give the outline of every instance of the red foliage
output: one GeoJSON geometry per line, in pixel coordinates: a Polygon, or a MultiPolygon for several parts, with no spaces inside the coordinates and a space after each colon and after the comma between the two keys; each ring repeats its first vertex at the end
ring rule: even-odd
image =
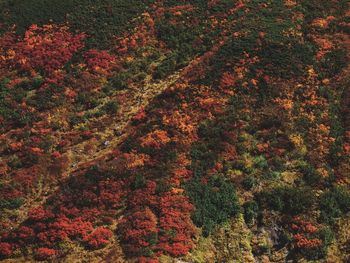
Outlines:
{"type": "Polygon", "coordinates": [[[60,69],[72,58],[73,54],[84,46],[83,41],[85,37],[83,33],[74,35],[68,31],[68,27],[62,27],[51,25],[45,25],[41,27],[33,24],[25,33],[24,38],[18,41],[14,46],[10,47],[15,53],[13,60],[14,63],[24,70],[29,72],[33,70],[42,70],[48,74],[51,74],[60,69]]]}
{"type": "Polygon", "coordinates": [[[134,121],[141,121],[145,119],[146,118],[146,114],[144,108],[142,107],[132,119],[134,121]]]}
{"type": "Polygon", "coordinates": [[[53,218],[54,216],[50,211],[46,210],[42,207],[38,207],[30,210],[28,214],[28,220],[37,221],[44,221],[53,218]]]}
{"type": "Polygon", "coordinates": [[[120,181],[103,181],[99,183],[100,192],[99,197],[100,205],[104,205],[106,208],[110,209],[115,208],[119,208],[122,204],[122,198],[125,194],[122,188],[124,184],[120,181]]]}
{"type": "Polygon", "coordinates": [[[167,131],[160,130],[156,130],[154,131],[149,133],[140,139],[141,143],[141,146],[146,147],[151,147],[156,149],[160,149],[163,146],[171,141],[171,140],[168,136],[168,135],[167,131]]]}
{"type": "Polygon", "coordinates": [[[224,72],[220,81],[220,87],[225,89],[226,88],[232,88],[235,84],[236,80],[235,79],[230,73],[226,72],[224,72]]]}
{"type": "Polygon", "coordinates": [[[314,233],[318,231],[318,228],[315,226],[310,222],[306,220],[304,220],[299,217],[294,217],[293,220],[293,222],[291,226],[292,230],[297,231],[303,232],[306,233],[314,233]]]}
{"type": "Polygon", "coordinates": [[[141,257],[138,259],[138,263],[159,263],[159,261],[155,259],[143,257],[141,257]]]}
{"type": "Polygon", "coordinates": [[[4,242],[0,242],[0,258],[3,257],[7,257],[11,256],[13,252],[12,249],[12,245],[8,243],[4,242]]]}
{"type": "Polygon", "coordinates": [[[104,227],[99,227],[92,233],[84,238],[84,240],[90,248],[96,249],[101,248],[105,246],[109,243],[109,239],[113,236],[113,232],[109,229],[104,227]]]}
{"type": "Polygon", "coordinates": [[[109,72],[112,68],[116,66],[116,57],[110,54],[106,51],[100,51],[95,49],[91,49],[84,53],[84,58],[88,68],[89,69],[95,72],[99,73],[103,73],[105,74],[109,72]]]}
{"type": "Polygon", "coordinates": [[[319,229],[313,224],[310,222],[306,220],[304,220],[299,217],[295,217],[293,218],[293,222],[291,225],[291,229],[297,233],[293,235],[294,243],[297,248],[302,249],[307,249],[312,248],[319,247],[323,245],[323,241],[322,240],[318,238],[312,237],[312,234],[316,233],[319,229]]]}
{"type": "Polygon", "coordinates": [[[159,225],[162,230],[159,239],[158,249],[173,256],[179,256],[187,254],[194,246],[192,238],[196,233],[195,228],[190,218],[193,207],[189,202],[188,198],[181,195],[177,195],[172,192],[167,192],[161,197],[160,206],[160,212],[159,225]]]}
{"type": "Polygon", "coordinates": [[[22,240],[26,240],[34,238],[35,234],[34,230],[32,228],[25,226],[21,226],[17,231],[17,237],[21,239],[22,240]]]}
{"type": "Polygon", "coordinates": [[[39,260],[45,260],[49,259],[53,257],[57,254],[57,251],[53,249],[47,248],[38,248],[36,252],[36,253],[35,257],[39,260]]]}
{"type": "Polygon", "coordinates": [[[307,237],[303,234],[299,234],[301,233],[293,235],[294,240],[296,248],[313,248],[322,246],[323,242],[323,241],[317,238],[311,238],[311,239],[307,237]]]}
{"type": "Polygon", "coordinates": [[[143,252],[146,247],[150,249],[154,248],[154,240],[158,233],[157,222],[157,218],[153,212],[148,208],[144,208],[146,209],[132,211],[125,217],[121,223],[122,239],[127,244],[125,247],[128,253],[133,254],[138,254],[143,252]]]}
{"type": "Polygon", "coordinates": [[[145,188],[135,190],[132,194],[129,200],[129,206],[133,208],[148,206],[151,207],[155,207],[158,203],[157,197],[156,194],[156,183],[153,181],[148,181],[147,180],[145,188]]]}

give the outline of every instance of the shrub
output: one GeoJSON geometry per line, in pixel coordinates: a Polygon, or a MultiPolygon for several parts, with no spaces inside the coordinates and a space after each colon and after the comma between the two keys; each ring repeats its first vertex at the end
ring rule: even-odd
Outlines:
{"type": "Polygon", "coordinates": [[[256,186],[256,178],[253,176],[248,176],[244,178],[242,182],[242,186],[243,186],[245,190],[250,190],[256,186]]]}
{"type": "Polygon", "coordinates": [[[208,236],[213,229],[215,225],[223,223],[231,217],[237,215],[240,210],[237,197],[233,185],[220,176],[213,176],[208,179],[208,183],[203,183],[197,179],[192,180],[187,186],[187,192],[192,202],[195,206],[195,210],[192,217],[194,222],[197,226],[203,227],[203,235],[208,236]]]}
{"type": "Polygon", "coordinates": [[[119,104],[115,101],[110,101],[103,106],[105,112],[109,114],[113,114],[117,113],[117,112],[119,108],[119,104]]]}
{"type": "Polygon", "coordinates": [[[258,198],[259,204],[273,210],[281,212],[286,214],[295,215],[299,214],[304,213],[313,205],[314,201],[314,195],[310,189],[303,188],[285,187],[278,187],[269,192],[263,192],[258,194],[258,198]]]}
{"type": "Polygon", "coordinates": [[[314,186],[320,183],[321,181],[321,176],[314,167],[306,163],[304,164],[303,164],[299,167],[299,171],[303,174],[303,178],[306,183],[310,185],[314,186]]]}
{"type": "Polygon", "coordinates": [[[157,242],[158,238],[157,216],[148,208],[144,208],[146,209],[140,210],[132,211],[125,217],[120,225],[121,234],[121,238],[125,245],[126,252],[134,256],[150,256],[154,247],[157,242]]]}
{"type": "Polygon", "coordinates": [[[321,68],[323,69],[324,77],[332,77],[340,73],[343,68],[347,65],[347,53],[345,49],[336,49],[329,52],[325,54],[323,62],[321,64],[321,68]]]}
{"type": "Polygon", "coordinates": [[[144,188],[146,185],[146,180],[144,176],[139,174],[137,174],[134,179],[134,180],[131,184],[131,189],[135,190],[137,189],[144,188]]]}
{"type": "Polygon", "coordinates": [[[54,71],[61,69],[72,57],[74,53],[75,53],[84,46],[83,41],[85,34],[77,34],[75,35],[69,32],[67,27],[62,27],[50,25],[45,25],[41,27],[33,24],[25,33],[25,37],[14,45],[8,48],[15,50],[14,63],[21,69],[29,72],[32,70],[39,70],[44,72],[47,74],[54,74],[51,76],[55,76],[54,71]]]}
{"type": "Polygon", "coordinates": [[[111,230],[104,227],[100,227],[96,229],[95,230],[95,231],[84,238],[84,240],[88,246],[89,247],[93,249],[97,249],[101,248],[105,246],[109,243],[109,241],[113,235],[113,233],[111,230]]]}
{"type": "Polygon", "coordinates": [[[257,203],[254,201],[251,201],[244,203],[243,207],[244,211],[244,218],[246,223],[249,224],[254,223],[254,221],[256,218],[257,217],[259,208],[257,203]]]}
{"type": "Polygon", "coordinates": [[[89,70],[91,70],[98,73],[108,73],[115,65],[116,61],[116,57],[103,50],[101,51],[95,49],[91,49],[86,52],[85,52],[83,56],[89,70]]]}
{"type": "Polygon", "coordinates": [[[24,204],[24,199],[19,197],[18,198],[8,199],[7,200],[3,199],[0,200],[0,209],[17,209],[22,206],[23,202],[24,204]]]}
{"type": "Polygon", "coordinates": [[[39,260],[47,260],[55,256],[56,256],[57,252],[56,250],[48,248],[38,248],[35,255],[35,258],[39,260]]]}
{"type": "Polygon", "coordinates": [[[108,86],[112,87],[110,88],[112,89],[119,90],[123,90],[128,88],[128,79],[132,76],[129,76],[127,72],[119,72],[110,78],[108,86]]]}
{"type": "Polygon", "coordinates": [[[36,24],[41,25],[49,23],[51,20],[55,23],[60,24],[67,22],[71,26],[73,30],[78,30],[87,33],[90,37],[87,42],[90,48],[98,47],[102,49],[108,48],[114,36],[119,34],[129,27],[129,21],[134,17],[144,10],[147,1],[133,0],[128,1],[120,0],[108,0],[99,2],[95,2],[90,0],[29,0],[25,1],[19,0],[11,0],[6,9],[9,11],[6,21],[9,25],[16,24],[16,28],[19,33],[23,33],[31,24],[36,24]]]}
{"type": "Polygon", "coordinates": [[[177,60],[176,55],[172,55],[174,54],[170,55],[161,62],[155,70],[155,71],[153,74],[153,78],[156,79],[161,79],[167,76],[177,69],[177,60]]]}
{"type": "Polygon", "coordinates": [[[8,243],[4,242],[0,242],[0,259],[2,258],[9,257],[11,256],[13,252],[12,247],[12,245],[8,243]]]}
{"type": "Polygon", "coordinates": [[[335,219],[340,217],[344,214],[350,211],[350,195],[349,191],[345,188],[341,187],[336,187],[333,189],[329,190],[321,195],[319,203],[320,210],[320,214],[319,221],[329,224],[334,224],[335,219]]]}
{"type": "Polygon", "coordinates": [[[299,253],[309,260],[318,260],[324,258],[327,254],[327,250],[329,246],[334,238],[333,232],[328,228],[324,228],[320,229],[312,223],[306,220],[304,220],[298,217],[294,217],[292,227],[293,237],[294,247],[297,253],[299,253]]]}

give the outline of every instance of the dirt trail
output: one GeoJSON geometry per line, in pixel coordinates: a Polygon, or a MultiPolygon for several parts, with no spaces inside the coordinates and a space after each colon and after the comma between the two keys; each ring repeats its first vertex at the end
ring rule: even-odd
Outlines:
{"type": "Polygon", "coordinates": [[[127,128],[130,123],[131,119],[141,108],[145,108],[152,100],[154,98],[176,82],[181,77],[181,71],[177,71],[165,79],[158,82],[152,82],[150,77],[146,80],[146,84],[144,86],[136,88],[131,91],[131,100],[124,102],[119,113],[117,118],[111,119],[109,124],[103,132],[99,133],[100,137],[97,142],[95,140],[94,144],[102,145],[97,147],[92,151],[86,153],[82,149],[91,142],[88,140],[74,146],[69,150],[72,157],[71,161],[72,165],[64,174],[69,175],[81,169],[83,169],[91,163],[104,158],[116,148],[127,136],[127,128]]]}
{"type": "Polygon", "coordinates": [[[43,188],[35,195],[39,198],[30,198],[25,201],[27,201],[21,208],[21,213],[15,222],[13,222],[12,228],[14,229],[20,225],[25,220],[30,209],[37,206],[44,204],[50,196],[53,193],[59,189],[60,185],[72,175],[88,167],[93,163],[99,160],[103,160],[128,136],[127,129],[132,117],[143,107],[145,107],[157,96],[180,79],[182,70],[180,70],[171,75],[167,78],[158,82],[152,82],[151,77],[146,80],[146,84],[141,88],[135,88],[127,92],[131,92],[130,100],[125,102],[122,106],[117,118],[112,118],[109,125],[107,125],[103,131],[99,133],[99,139],[93,142],[89,140],[83,142],[72,146],[67,153],[70,157],[69,164],[66,169],[62,174],[63,177],[60,183],[54,182],[55,186],[51,185],[43,188]],[[88,152],[83,150],[85,146],[92,143],[99,146],[88,152]],[[115,135],[116,128],[120,134],[115,135]]]}

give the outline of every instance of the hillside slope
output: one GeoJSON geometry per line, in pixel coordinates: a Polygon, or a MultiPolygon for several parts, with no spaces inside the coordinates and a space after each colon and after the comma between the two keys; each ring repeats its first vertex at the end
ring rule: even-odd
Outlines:
{"type": "Polygon", "coordinates": [[[349,160],[350,154],[349,33],[350,13],[347,1],[305,0],[209,0],[167,1],[7,0],[0,2],[0,186],[0,262],[7,262],[251,262],[348,262],[350,258],[349,227],[350,223],[349,160]]]}

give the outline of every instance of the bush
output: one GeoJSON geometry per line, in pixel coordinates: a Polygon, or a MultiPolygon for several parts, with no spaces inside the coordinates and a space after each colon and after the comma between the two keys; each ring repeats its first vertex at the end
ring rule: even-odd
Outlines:
{"type": "Polygon", "coordinates": [[[310,209],[314,202],[314,195],[310,189],[303,188],[285,187],[278,187],[269,192],[263,192],[259,194],[257,199],[260,205],[276,211],[291,215],[296,215],[304,213],[310,209]]]}
{"type": "Polygon", "coordinates": [[[350,195],[349,191],[345,188],[341,187],[336,187],[328,191],[321,195],[319,203],[320,211],[320,215],[319,220],[324,223],[331,224],[335,224],[335,219],[340,217],[344,214],[350,211],[350,195]]]}
{"type": "Polygon", "coordinates": [[[251,201],[244,203],[243,207],[244,211],[244,218],[246,223],[249,224],[254,223],[254,221],[256,218],[257,217],[259,208],[257,203],[254,201],[251,201]]]}
{"type": "Polygon", "coordinates": [[[86,237],[85,236],[84,240],[88,246],[89,247],[93,249],[97,249],[101,248],[105,246],[109,243],[109,241],[113,235],[113,233],[111,230],[104,227],[99,227],[92,233],[86,237]]]}
{"type": "Polygon", "coordinates": [[[176,55],[172,54],[171,54],[160,63],[155,70],[155,71],[153,74],[153,78],[156,79],[161,79],[168,76],[169,75],[177,69],[177,59],[176,55]]]}
{"type": "Polygon", "coordinates": [[[9,200],[1,199],[0,202],[0,209],[17,209],[22,206],[23,202],[24,204],[24,199],[22,198],[16,198],[12,199],[7,199],[9,200]]]}
{"type": "Polygon", "coordinates": [[[314,167],[306,163],[303,164],[299,166],[299,170],[303,175],[303,180],[309,185],[314,186],[320,183],[322,178],[321,176],[314,167]]]}
{"type": "Polygon", "coordinates": [[[57,251],[53,249],[47,248],[38,248],[36,252],[35,258],[39,260],[47,260],[53,257],[57,254],[57,251]]]}
{"type": "Polygon", "coordinates": [[[118,73],[111,77],[110,81],[109,79],[109,83],[108,85],[112,88],[110,89],[120,90],[127,89],[128,87],[128,83],[127,81],[131,76],[128,75],[128,73],[125,73],[121,72],[123,73],[118,73]]]}
{"type": "Polygon", "coordinates": [[[321,64],[321,68],[324,75],[324,77],[333,77],[341,72],[341,71],[347,64],[347,53],[345,49],[336,49],[329,52],[325,54],[323,62],[321,64]]]}
{"type": "Polygon", "coordinates": [[[240,210],[237,197],[233,185],[222,177],[218,176],[213,176],[208,179],[208,183],[202,183],[196,178],[186,185],[187,192],[192,202],[195,206],[195,210],[192,217],[195,224],[198,226],[203,228],[203,235],[208,236],[213,229],[215,225],[223,223],[231,217],[237,215],[240,210]]]}
{"type": "Polygon", "coordinates": [[[253,176],[248,176],[243,179],[242,184],[245,190],[250,190],[256,186],[256,178],[253,176]]]}
{"type": "Polygon", "coordinates": [[[334,234],[331,230],[327,228],[323,228],[313,235],[312,234],[312,238],[317,239],[322,241],[322,243],[320,246],[312,247],[307,247],[307,246],[299,251],[306,259],[311,260],[319,260],[325,258],[329,246],[334,238],[334,234]]]}
{"type": "Polygon", "coordinates": [[[9,15],[6,21],[9,25],[17,24],[16,28],[19,33],[23,33],[31,24],[36,24],[41,25],[49,23],[51,20],[55,23],[60,24],[68,22],[72,29],[81,31],[87,33],[90,37],[87,42],[89,47],[98,47],[102,49],[108,48],[110,43],[114,36],[119,34],[128,28],[130,20],[143,11],[148,1],[132,0],[128,1],[120,0],[115,1],[105,0],[99,2],[87,0],[10,0],[8,5],[9,15]]]}
{"type": "Polygon", "coordinates": [[[115,101],[110,101],[106,103],[103,107],[104,111],[108,114],[113,114],[117,113],[117,112],[119,108],[119,104],[115,101]]]}
{"type": "Polygon", "coordinates": [[[4,242],[0,242],[0,259],[3,258],[5,258],[11,256],[13,252],[12,245],[8,243],[4,242]]]}

